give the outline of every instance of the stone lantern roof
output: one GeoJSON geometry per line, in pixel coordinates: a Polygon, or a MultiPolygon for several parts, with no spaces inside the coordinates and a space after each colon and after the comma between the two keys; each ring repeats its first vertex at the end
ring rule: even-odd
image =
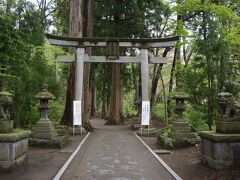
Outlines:
{"type": "Polygon", "coordinates": [[[187,95],[187,93],[182,90],[184,89],[178,89],[174,92],[171,92],[169,96],[169,98],[176,99],[188,99],[190,97],[188,93],[187,95]]]}
{"type": "Polygon", "coordinates": [[[55,97],[52,93],[48,92],[48,85],[47,84],[43,84],[42,89],[42,91],[38,93],[35,97],[35,98],[40,99],[55,99],[55,97]]]}

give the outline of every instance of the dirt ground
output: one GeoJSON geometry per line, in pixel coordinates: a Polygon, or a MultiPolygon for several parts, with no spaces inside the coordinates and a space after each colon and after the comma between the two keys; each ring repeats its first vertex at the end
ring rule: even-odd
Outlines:
{"type": "Polygon", "coordinates": [[[51,180],[57,173],[66,161],[76,148],[83,138],[82,136],[70,136],[70,140],[68,145],[64,148],[63,149],[43,148],[29,147],[28,158],[28,165],[24,167],[23,167],[12,173],[0,173],[0,180],[51,180]]]}
{"type": "MultiPolygon", "coordinates": [[[[202,165],[200,161],[200,146],[196,147],[192,147],[184,148],[176,150],[171,150],[172,154],[163,154],[159,155],[179,176],[185,180],[240,180],[240,169],[229,170],[221,171],[216,171],[202,165]]],[[[161,149],[160,145],[156,144],[156,137],[141,137],[153,150],[156,149],[161,149]]]]}

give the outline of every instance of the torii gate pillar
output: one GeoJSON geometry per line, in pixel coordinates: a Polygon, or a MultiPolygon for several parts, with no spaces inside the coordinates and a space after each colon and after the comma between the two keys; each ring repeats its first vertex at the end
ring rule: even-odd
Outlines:
{"type": "Polygon", "coordinates": [[[142,101],[149,101],[148,88],[149,73],[148,68],[148,50],[146,49],[141,49],[140,52],[141,58],[142,56],[141,67],[141,76],[142,92],[142,101]]]}
{"type": "Polygon", "coordinates": [[[76,65],[75,82],[75,100],[78,101],[82,101],[83,83],[83,75],[84,65],[84,61],[85,49],[83,48],[77,48],[76,55],[76,65]]]}

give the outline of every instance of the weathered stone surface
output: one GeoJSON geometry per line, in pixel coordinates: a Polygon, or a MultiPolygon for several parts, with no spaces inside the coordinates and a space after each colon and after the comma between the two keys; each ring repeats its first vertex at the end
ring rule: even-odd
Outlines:
{"type": "Polygon", "coordinates": [[[181,132],[181,127],[180,130],[177,128],[170,127],[167,131],[165,129],[165,132],[161,132],[161,130],[158,131],[157,138],[157,143],[161,144],[164,148],[169,149],[179,148],[183,147],[192,146],[200,143],[200,139],[196,134],[196,133],[190,131],[189,129],[185,130],[184,131],[186,132],[181,132]],[[177,131],[174,131],[175,130],[177,131]]]}
{"type": "Polygon", "coordinates": [[[49,121],[41,121],[37,122],[36,126],[33,129],[33,133],[32,137],[35,139],[51,140],[52,139],[56,137],[57,135],[57,134],[53,126],[51,121],[47,120],[49,121]]]}
{"type": "Polygon", "coordinates": [[[0,120],[0,133],[8,133],[13,131],[13,120],[0,120]]]}
{"type": "MultiPolygon", "coordinates": [[[[85,128],[77,126],[74,128],[74,131],[75,135],[85,135],[87,133],[85,129],[85,128]]],[[[73,135],[73,129],[71,126],[69,129],[69,134],[73,135]]]]}
{"type": "Polygon", "coordinates": [[[141,136],[156,136],[157,134],[157,129],[155,128],[140,128],[137,132],[138,135],[141,136]]]}
{"type": "Polygon", "coordinates": [[[22,139],[28,138],[31,133],[32,132],[28,130],[14,129],[12,133],[2,134],[0,134],[0,142],[15,142],[22,139]]]}
{"type": "Polygon", "coordinates": [[[188,133],[174,132],[170,132],[169,135],[169,137],[173,138],[177,140],[185,139],[189,139],[196,138],[196,134],[192,132],[190,133],[186,132],[188,133]]]}
{"type": "Polygon", "coordinates": [[[202,143],[201,144],[201,159],[202,163],[212,168],[220,170],[221,169],[227,168],[231,166],[239,166],[240,162],[238,158],[239,157],[240,149],[240,134],[222,134],[211,131],[209,132],[201,132],[202,143]]]}
{"type": "Polygon", "coordinates": [[[23,155],[12,161],[0,161],[0,171],[7,172],[11,172],[17,169],[27,165],[27,154],[23,154],[23,155]]]}
{"type": "Polygon", "coordinates": [[[69,141],[69,137],[68,135],[64,135],[62,136],[58,136],[54,138],[50,139],[52,140],[41,139],[37,139],[31,138],[29,139],[29,143],[31,146],[42,147],[59,148],[63,148],[69,141]]]}
{"type": "Polygon", "coordinates": [[[28,139],[29,131],[20,130],[16,131],[16,129],[13,134],[0,134],[0,140],[1,138],[0,147],[0,171],[12,171],[17,168],[21,166],[27,162],[26,155],[28,151],[28,139]],[[8,140],[4,142],[3,139],[8,140]]]}
{"type": "Polygon", "coordinates": [[[153,151],[157,154],[171,154],[173,152],[163,149],[157,149],[153,151]]]}
{"type": "Polygon", "coordinates": [[[214,131],[203,131],[199,133],[202,139],[204,139],[202,138],[208,139],[215,142],[237,142],[239,141],[240,143],[240,134],[227,134],[217,133],[214,131]]]}
{"type": "Polygon", "coordinates": [[[16,159],[28,151],[28,139],[24,139],[14,142],[0,142],[0,161],[12,161],[16,159]]]}
{"type": "Polygon", "coordinates": [[[240,121],[216,121],[216,132],[223,133],[239,133],[240,135],[240,121]]]}

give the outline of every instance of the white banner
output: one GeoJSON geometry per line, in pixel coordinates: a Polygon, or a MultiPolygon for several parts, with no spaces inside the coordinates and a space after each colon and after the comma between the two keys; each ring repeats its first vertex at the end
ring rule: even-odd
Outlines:
{"type": "Polygon", "coordinates": [[[150,101],[142,101],[142,118],[141,125],[149,125],[150,121],[150,101]]]}
{"type": "Polygon", "coordinates": [[[73,104],[73,119],[74,117],[73,121],[73,125],[82,125],[82,120],[81,105],[81,101],[74,101],[73,104]]]}

